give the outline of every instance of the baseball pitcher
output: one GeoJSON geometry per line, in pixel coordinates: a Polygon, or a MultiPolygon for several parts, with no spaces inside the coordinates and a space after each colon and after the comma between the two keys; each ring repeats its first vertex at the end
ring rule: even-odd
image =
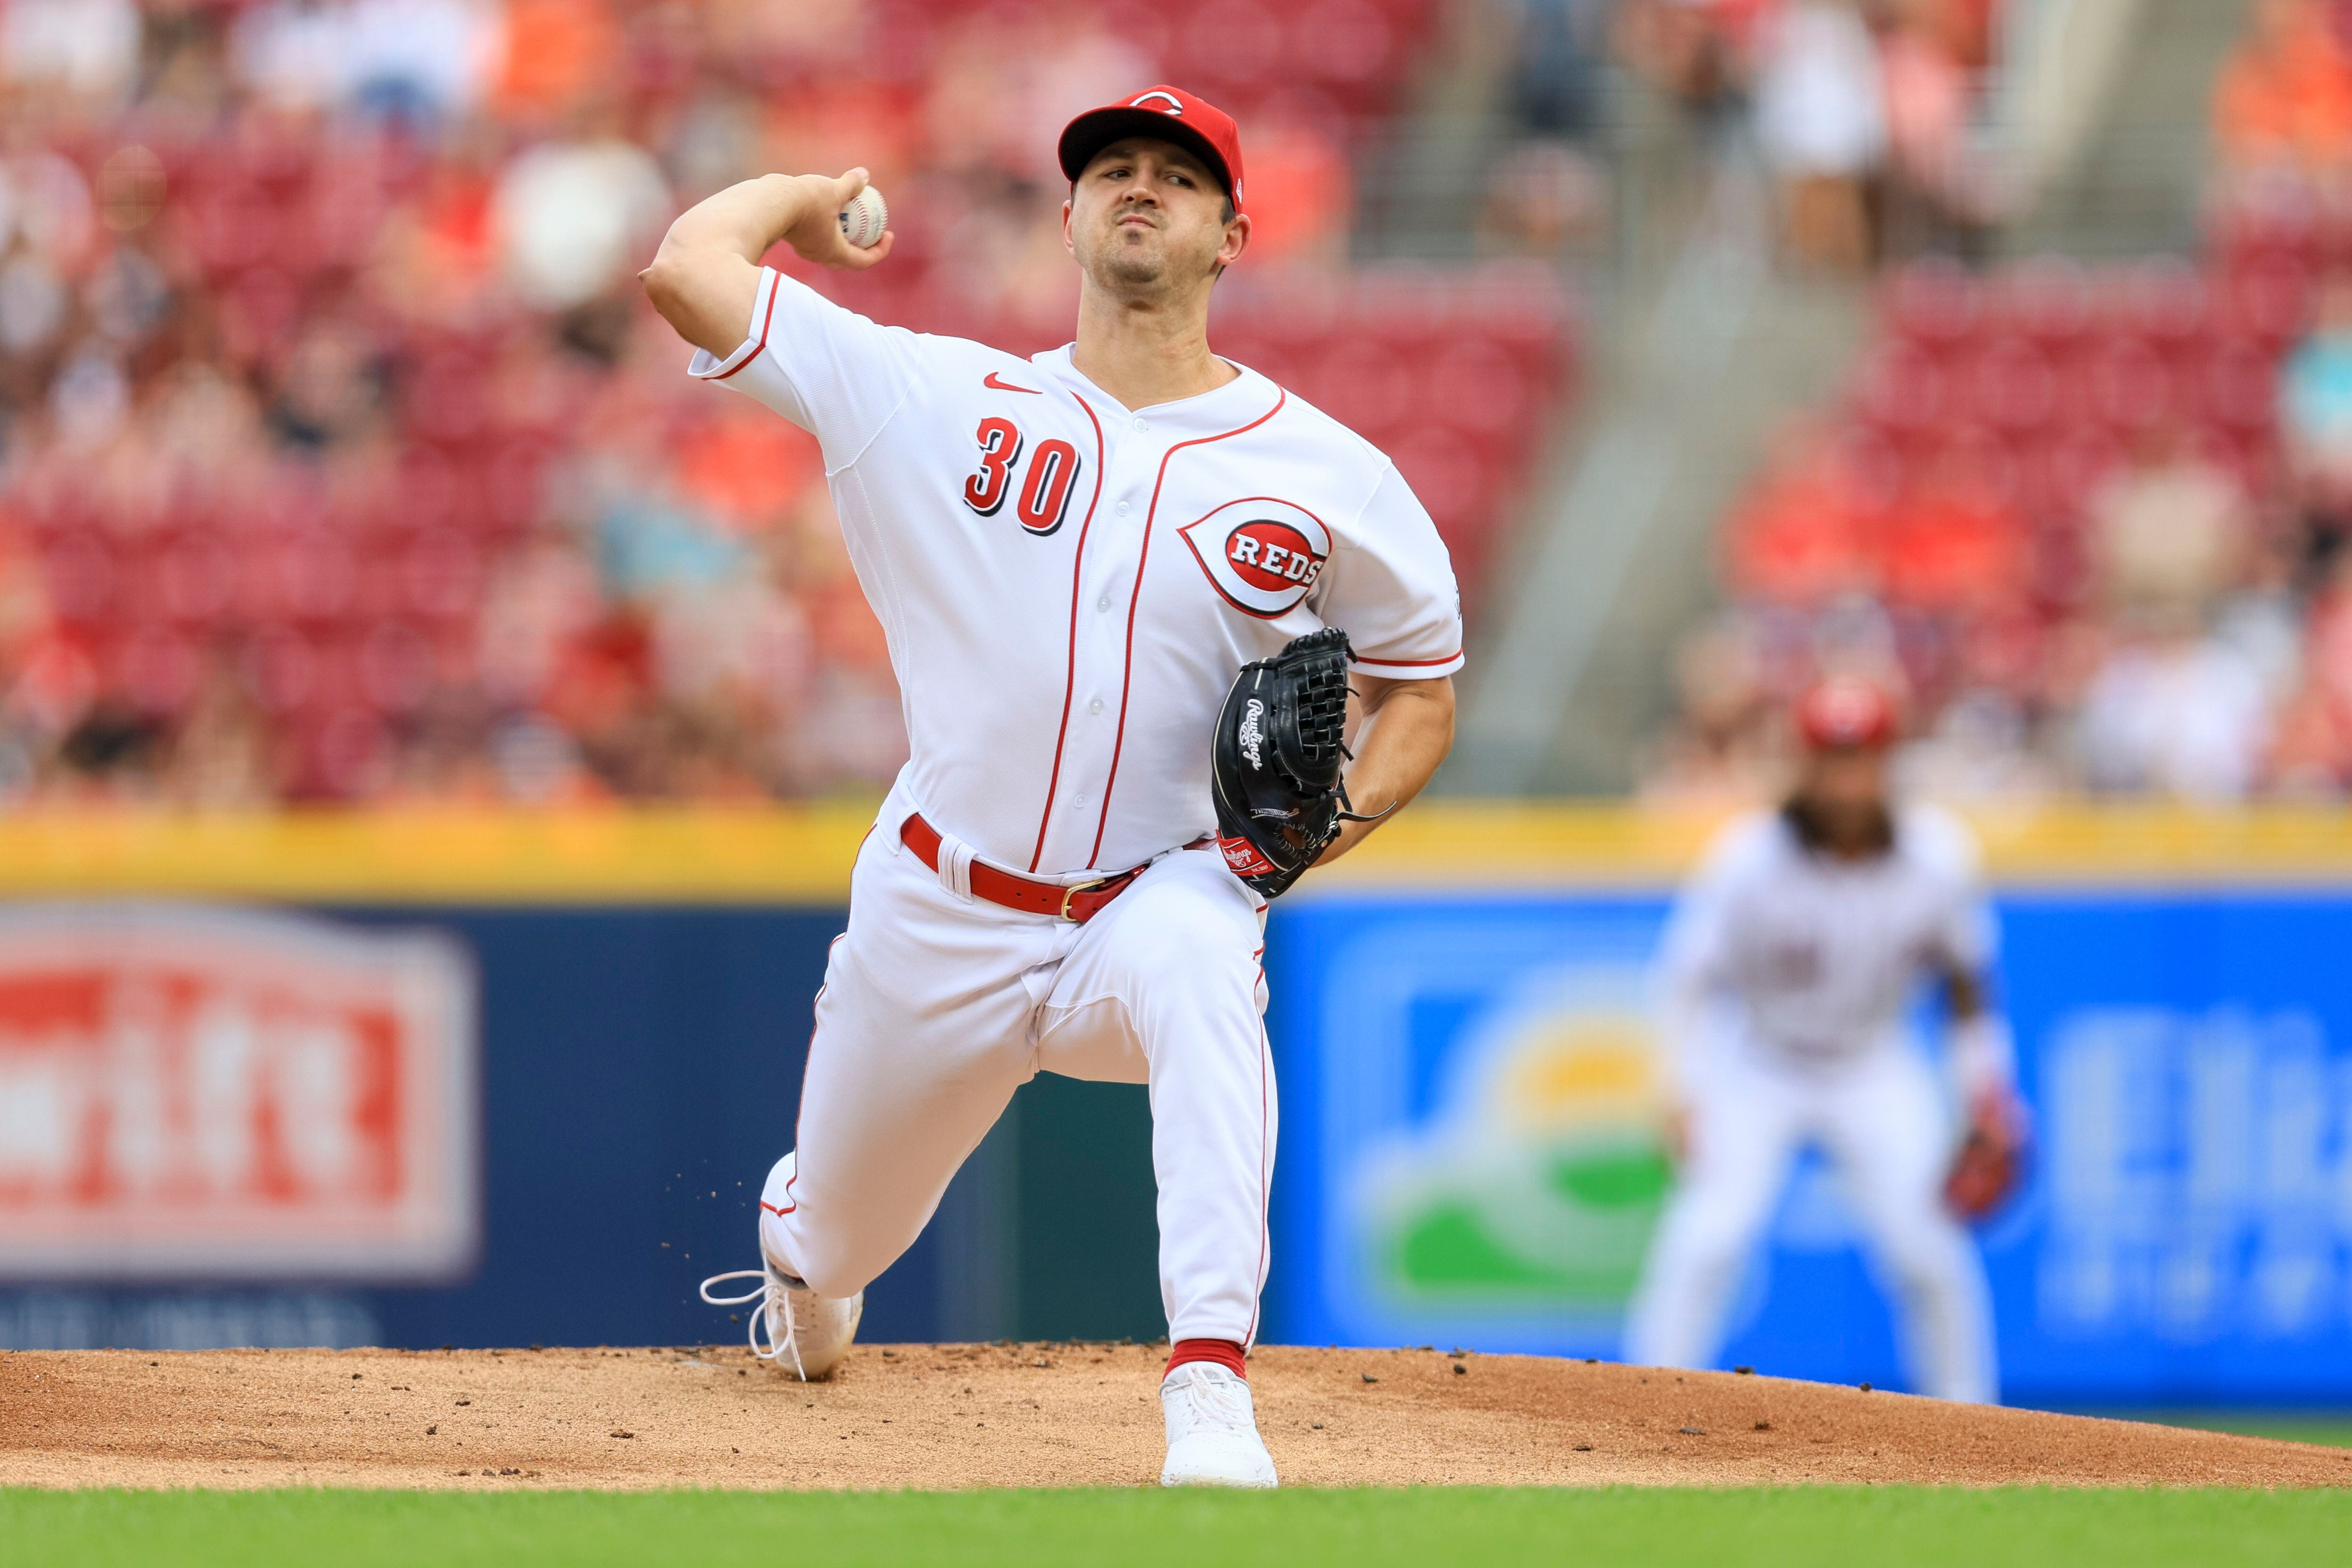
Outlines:
{"type": "Polygon", "coordinates": [[[1450,747],[1462,627],[1448,556],[1422,505],[1380,451],[1265,378],[1211,353],[1205,323],[1212,285],[1250,242],[1238,131],[1226,114],[1165,86],[1077,117],[1060,136],[1064,239],[1083,279],[1075,343],[1030,358],[877,324],[758,264],[774,243],[838,268],[881,264],[893,242],[850,243],[873,204],[865,178],[771,175],[722,191],[678,218],[643,278],[650,299],[696,352],[688,373],[747,394],[817,436],[854,570],[887,636],[912,751],[856,862],[847,933],[835,944],[819,998],[794,1143],[764,1183],[754,1272],[753,1342],[809,1379],[827,1375],[852,1342],[865,1287],[909,1246],[1017,1086],[1039,1071],[1150,1085],[1164,1303],[1173,1348],[1160,1387],[1169,1445],[1163,1483],[1273,1486],[1276,1472],[1256,1429],[1244,1356],[1256,1332],[1277,1117],[1261,963],[1265,901],[1420,791],[1450,747]],[[1353,762],[1341,768],[1349,689],[1357,696],[1353,762]]]}
{"type": "Polygon", "coordinates": [[[1807,694],[1796,715],[1808,754],[1802,779],[1784,807],[1728,827],[1681,900],[1668,928],[1662,961],[1665,1029],[1679,1102],[1679,1177],[1633,1304],[1626,1355],[1639,1364],[1696,1367],[1713,1363],[1742,1270],[1774,1211],[1794,1155],[1809,1144],[1827,1154],[1895,1292],[1913,1388],[1945,1399],[1995,1403],[1997,1383],[1987,1290],[1978,1252],[1962,1222],[1995,1207],[2010,1187],[2023,1124],[2007,1028],[1988,1004],[1995,932],[1977,877],[1975,847],[1960,823],[1928,808],[1889,806],[1885,761],[1896,726],[1891,699],[1867,682],[1834,678],[1807,694]],[[1903,1015],[1921,981],[1941,982],[1949,1015],[1948,1036],[1969,1124],[1957,1137],[1931,1066],[1906,1036],[1903,1015]]]}

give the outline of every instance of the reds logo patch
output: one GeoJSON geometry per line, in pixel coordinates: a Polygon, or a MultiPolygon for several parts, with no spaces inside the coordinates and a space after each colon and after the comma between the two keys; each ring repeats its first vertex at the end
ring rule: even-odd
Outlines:
{"type": "Polygon", "coordinates": [[[1256,618],[1274,619],[1297,606],[1313,588],[1329,559],[1330,536],[1321,521],[1300,507],[1269,497],[1253,497],[1229,503],[1179,530],[1214,588],[1232,606],[1256,618]]]}

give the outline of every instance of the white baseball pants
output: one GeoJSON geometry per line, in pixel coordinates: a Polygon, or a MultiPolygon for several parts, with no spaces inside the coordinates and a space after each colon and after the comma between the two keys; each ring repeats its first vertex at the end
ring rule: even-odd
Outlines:
{"type": "Polygon", "coordinates": [[[1171,1337],[1253,1341],[1268,1258],[1265,1219],[1276,1133],[1276,1087],[1264,1026],[1263,901],[1228,871],[1213,850],[1169,852],[1085,925],[1007,909],[951,890],[949,882],[970,854],[950,839],[936,873],[898,841],[908,805],[895,794],[856,862],[848,930],[833,946],[816,1009],[789,1185],[780,1166],[763,1192],[759,1235],[766,1256],[824,1296],[845,1296],[865,1288],[918,1238],[953,1176],[1003,1112],[1015,1089],[1038,1072],[1150,1085],[1162,1295],[1171,1337]]]}
{"type": "Polygon", "coordinates": [[[1815,1066],[1774,1061],[1741,1042],[1727,1042],[1697,1074],[1688,1106],[1690,1148],[1631,1307],[1626,1358],[1641,1364],[1705,1367],[1720,1354],[1724,1322],[1741,1276],[1777,1206],[1794,1157],[1807,1143],[1820,1145],[1833,1165],[1872,1253],[1894,1288],[1899,1333],[1912,1388],[1933,1396],[1987,1405],[1999,1400],[1989,1293],[1976,1245],[1942,1202],[1941,1188],[1955,1146],[1955,1130],[1929,1066],[1917,1052],[1889,1041],[1850,1060],[1815,1066]]]}

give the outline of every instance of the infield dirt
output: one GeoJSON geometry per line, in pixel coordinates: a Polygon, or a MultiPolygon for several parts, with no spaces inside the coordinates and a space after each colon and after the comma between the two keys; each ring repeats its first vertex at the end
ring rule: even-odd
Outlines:
{"type": "MultiPolygon", "coordinates": [[[[58,1487],[961,1488],[1150,1484],[1163,1452],[1156,1387],[1165,1348],[1097,1343],[858,1346],[833,1382],[804,1385],[733,1349],[0,1353],[0,1484],[58,1487]]],[[[1286,1484],[1702,1485],[1820,1482],[2297,1487],[2352,1485],[2352,1450],[2043,1413],[1956,1406],[1843,1386],[1516,1356],[1263,1346],[1250,1363],[1262,1429],[1286,1484]]]]}

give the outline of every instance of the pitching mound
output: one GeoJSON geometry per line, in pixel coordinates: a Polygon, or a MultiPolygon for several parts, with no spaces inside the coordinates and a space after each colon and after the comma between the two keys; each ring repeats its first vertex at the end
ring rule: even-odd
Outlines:
{"type": "MultiPolygon", "coordinates": [[[[1148,1484],[1163,1450],[1156,1389],[1163,1350],[1130,1344],[862,1345],[831,1383],[803,1385],[732,1349],[0,1354],[0,1485],[174,1486],[929,1488],[1148,1484]]],[[[1329,1486],[1411,1483],[1722,1485],[1801,1481],[2295,1487],[2352,1484],[2352,1451],[2137,1424],[1964,1406],[1840,1386],[1523,1357],[1261,1347],[1251,1363],[1262,1427],[1286,1484],[1329,1486]]]]}

